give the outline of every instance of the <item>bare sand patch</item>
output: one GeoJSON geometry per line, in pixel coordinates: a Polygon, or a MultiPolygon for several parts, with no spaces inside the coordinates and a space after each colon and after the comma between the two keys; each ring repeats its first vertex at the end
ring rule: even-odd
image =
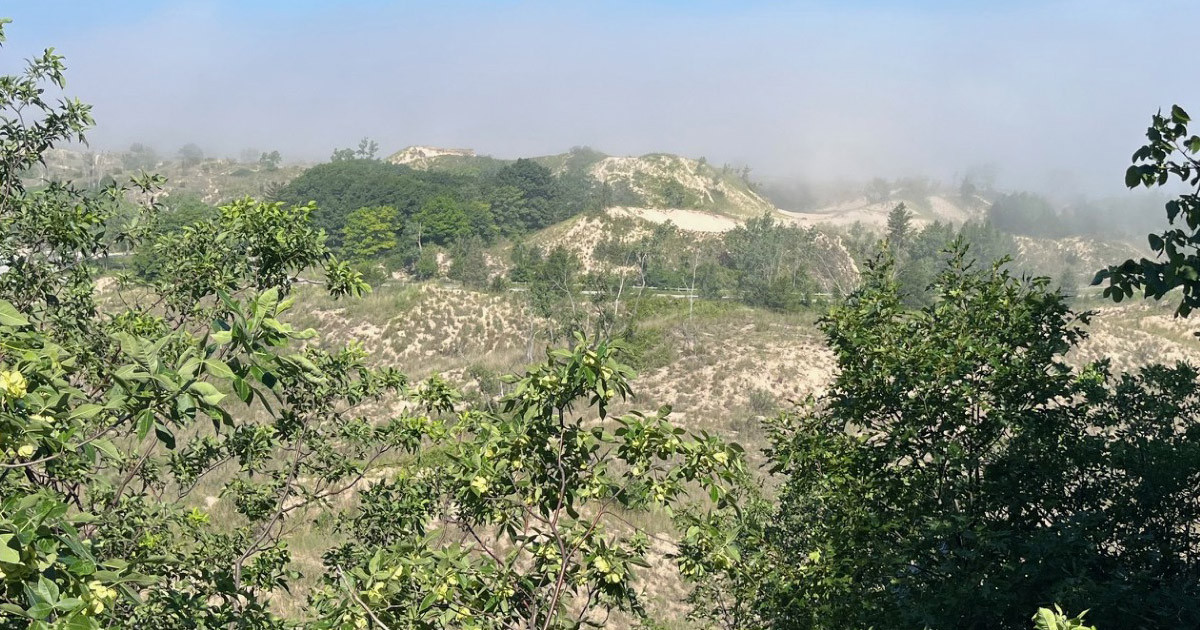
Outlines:
{"type": "Polygon", "coordinates": [[[613,208],[608,211],[613,217],[627,216],[642,219],[657,224],[661,224],[669,221],[681,230],[694,232],[717,233],[729,231],[740,225],[740,221],[724,215],[703,211],[684,209],[624,208],[613,208]]]}

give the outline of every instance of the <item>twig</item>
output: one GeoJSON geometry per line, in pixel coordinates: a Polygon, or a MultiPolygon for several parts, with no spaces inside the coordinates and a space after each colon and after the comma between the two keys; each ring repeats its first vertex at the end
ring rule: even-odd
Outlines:
{"type": "Polygon", "coordinates": [[[358,597],[353,588],[349,583],[344,574],[340,566],[335,568],[341,581],[345,585],[347,593],[353,601],[363,609],[375,624],[384,630],[390,630],[389,626],[383,623],[375,614],[370,607],[358,597]]]}

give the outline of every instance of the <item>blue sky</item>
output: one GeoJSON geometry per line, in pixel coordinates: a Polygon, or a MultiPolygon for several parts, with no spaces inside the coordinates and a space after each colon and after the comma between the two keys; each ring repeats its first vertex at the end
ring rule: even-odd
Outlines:
{"type": "Polygon", "coordinates": [[[14,19],[0,62],[5,70],[47,45],[68,56],[70,93],[94,104],[99,126],[90,136],[95,147],[118,148],[139,140],[169,151],[194,141],[211,154],[236,155],[242,148],[277,149],[292,159],[320,159],[366,135],[377,139],[387,152],[412,144],[463,146],[504,157],[558,152],[583,143],[616,155],[667,151],[752,166],[759,175],[827,180],[922,174],[945,180],[990,163],[1011,186],[1119,189],[1124,166],[1155,109],[1178,103],[1200,111],[1200,85],[1187,70],[1193,26],[1200,23],[1200,3],[1179,0],[1136,3],[1112,0],[1024,2],[812,2],[750,1],[568,2],[198,1],[10,0],[0,12],[14,19]]]}

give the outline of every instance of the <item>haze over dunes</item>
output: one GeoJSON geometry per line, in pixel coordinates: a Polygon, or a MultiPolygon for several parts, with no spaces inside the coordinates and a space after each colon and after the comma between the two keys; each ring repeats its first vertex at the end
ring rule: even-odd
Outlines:
{"type": "Polygon", "coordinates": [[[167,151],[195,141],[211,154],[232,155],[247,146],[279,149],[289,159],[321,160],[335,147],[370,134],[389,152],[408,145],[465,146],[500,158],[550,154],[572,145],[589,145],[616,156],[667,152],[752,167],[763,177],[802,177],[820,180],[922,174],[945,179],[991,165],[1001,185],[1061,193],[1117,191],[1124,161],[1148,111],[1200,98],[1194,76],[1170,60],[1189,58],[1190,26],[1200,21],[1200,5],[1180,0],[1142,4],[1110,0],[994,3],[987,7],[934,0],[915,2],[621,2],[598,4],[542,2],[357,3],[192,1],[95,4],[50,0],[13,3],[9,10],[17,22],[6,67],[53,41],[72,63],[70,93],[88,95],[102,124],[91,139],[111,150],[142,140],[167,151]]]}

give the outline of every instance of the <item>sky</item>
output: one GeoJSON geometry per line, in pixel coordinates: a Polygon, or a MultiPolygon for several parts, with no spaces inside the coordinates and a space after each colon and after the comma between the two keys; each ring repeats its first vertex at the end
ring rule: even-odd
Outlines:
{"type": "Polygon", "coordinates": [[[815,181],[924,176],[948,182],[967,173],[991,170],[1001,185],[1063,192],[1119,190],[1130,154],[1140,145],[1151,114],[1174,103],[1200,111],[1200,82],[1195,80],[1193,30],[1200,21],[1200,2],[1180,0],[821,1],[817,2],[682,0],[524,2],[515,0],[418,2],[281,0],[110,1],[5,0],[0,13],[14,19],[0,55],[0,71],[10,72],[49,45],[67,57],[69,94],[93,105],[98,126],[89,136],[93,148],[115,151],[139,141],[169,153],[194,142],[211,155],[236,156],[244,149],[279,150],[286,160],[321,160],[366,136],[376,140],[385,154],[413,144],[467,148],[504,158],[557,153],[581,144],[615,155],[669,152],[752,168],[755,177],[815,181]]]}

